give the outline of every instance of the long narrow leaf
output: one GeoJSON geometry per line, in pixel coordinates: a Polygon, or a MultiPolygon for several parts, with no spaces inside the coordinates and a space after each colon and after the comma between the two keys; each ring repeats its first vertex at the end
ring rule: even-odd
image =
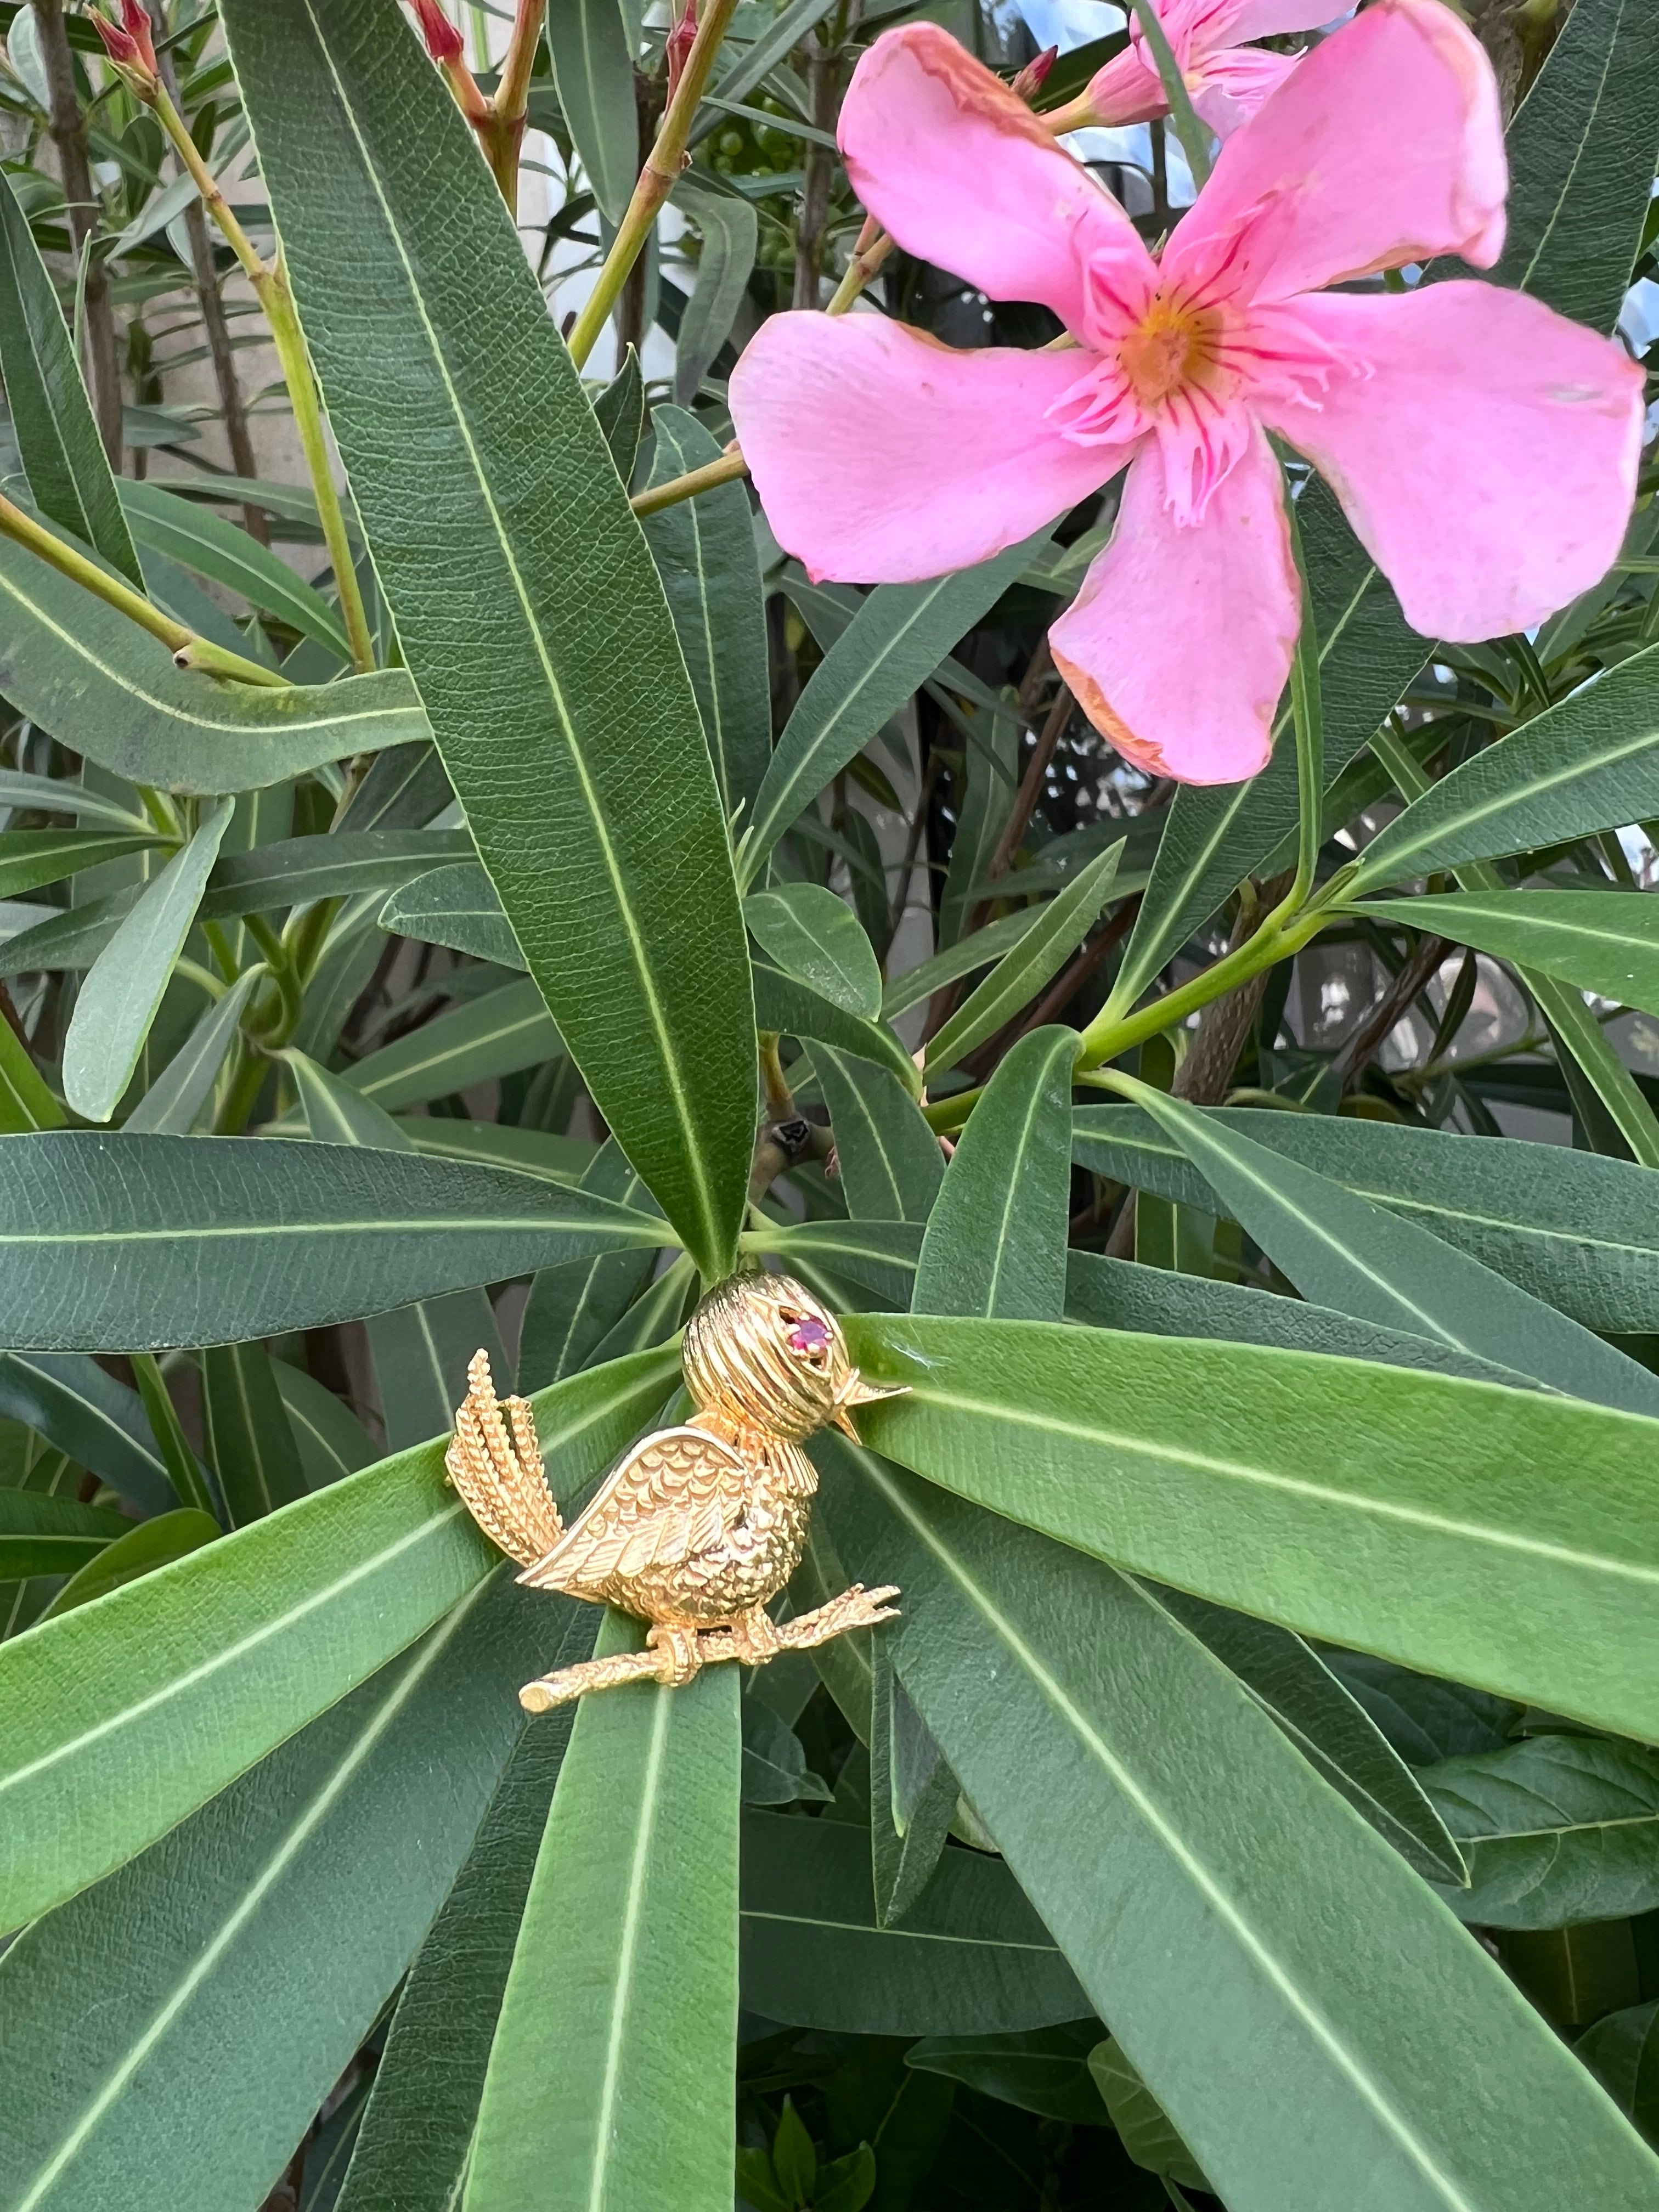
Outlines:
{"type": "MultiPolygon", "coordinates": [[[[1552,1145],[1455,1135],[1451,1133],[1335,1116],[1223,1108],[1208,1117],[1425,1227],[1593,1328],[1611,1332],[1659,1327],[1659,1176],[1632,1164],[1552,1145]]],[[[1081,1164],[1187,1204],[1205,1206],[1206,1186],[1176,1146],[1134,1108],[1083,1106],[1075,1114],[1075,1154],[1081,1164]]]]}
{"type": "MultiPolygon", "coordinates": [[[[443,1478],[441,1446],[427,1445],[379,1464],[0,1649],[0,1928],[14,1928],[124,1863],[392,1657],[458,1601],[489,1570],[494,1556],[443,1478]]],[[[655,1352],[574,1378],[535,1402],[553,1482],[565,1496],[608,1464],[659,1409],[676,1370],[674,1356],[655,1352]]]]}
{"type": "Polygon", "coordinates": [[[86,1119],[98,1123],[110,1120],[130,1081],[190,930],[232,813],[231,803],[223,798],[215,805],[185,847],[150,881],[94,962],[77,996],[63,1048],[65,1100],[86,1119]]]}
{"type": "Polygon", "coordinates": [[[255,607],[275,615],[336,653],[343,665],[351,660],[351,647],[339,612],[286,562],[241,529],[198,503],[179,499],[160,484],[123,482],[119,498],[139,543],[240,593],[255,607]]]}
{"type": "MultiPolygon", "coordinates": [[[[752,805],[771,754],[771,701],[764,600],[749,498],[742,484],[723,485],[648,517],[644,527],[686,659],[727,818],[752,805]]],[[[721,448],[685,407],[658,406],[652,416],[655,450],[651,481],[657,483],[719,459],[721,448]]],[[[750,221],[752,257],[753,210],[743,208],[750,221]]],[[[688,340],[682,326],[682,354],[688,340]]]]}
{"type": "Polygon", "coordinates": [[[142,590],[143,579],[53,283],[42,261],[9,177],[0,173],[0,365],[12,427],[31,491],[43,514],[98,554],[142,590]]]}
{"type": "Polygon", "coordinates": [[[1650,2200],[1659,2165],[1575,2065],[1547,2026],[1382,1841],[1310,1771],[1240,1686],[1145,1592],[1097,1565],[937,1495],[862,1454],[832,1492],[836,1539],[860,1575],[892,1574],[905,1585],[905,1618],[889,1632],[895,1662],[974,1803],[1102,2014],[1218,2191],[1238,2212],[1302,2212],[1338,2203],[1374,2212],[1551,2212],[1594,2172],[1597,2202],[1634,2209],[1650,2200]],[[1487,2087],[1474,2104],[1466,2091],[1472,2065],[1487,2087]]]}
{"type": "Polygon", "coordinates": [[[9,2088],[0,2136],[8,2212],[54,2212],[125,2199],[202,2212],[261,2202],[397,1980],[448,1886],[522,1723],[512,1690],[535,1656],[534,1620],[558,1612],[499,1578],[465,1597],[404,1660],[389,1666],[112,1878],[35,1923],[0,1963],[0,2045],[9,2088]]]}
{"type": "MultiPolygon", "coordinates": [[[[422,1944],[398,2003],[336,2212],[454,2212],[462,2188],[496,2021],[552,1794],[574,1716],[568,1708],[524,1729],[446,1903],[422,1944]]],[[[547,1668],[585,1659],[591,1651],[599,1615],[574,1603],[565,1610],[562,1637],[553,1639],[554,1609],[540,1604],[535,1613],[537,1668],[547,1668]]]]}
{"type": "Polygon", "coordinates": [[[797,817],[877,732],[1017,578],[1036,545],[1047,540],[1048,531],[976,568],[916,585],[883,585],[867,597],[853,622],[814,672],[782,734],[756,800],[742,857],[744,886],[757,879],[771,850],[797,817]]]}
{"type": "Polygon", "coordinates": [[[597,1250],[665,1243],[665,1224],[566,1186],[461,1162],[390,1152],[250,1139],[113,1135],[64,1131],[0,1139],[0,1341],[40,1350],[155,1350],[266,1336],[375,1311],[597,1250]]]}
{"type": "Polygon", "coordinates": [[[111,607],[9,540],[0,541],[0,679],[7,701],[66,745],[131,781],[174,792],[215,795],[282,781],[330,762],[425,738],[428,727],[414,685],[402,669],[358,677],[320,687],[273,688],[233,684],[178,668],[165,647],[111,607]]]}
{"type": "MultiPolygon", "coordinates": [[[[731,2094],[738,2014],[738,1686],[734,1668],[720,1667],[681,1689],[635,1684],[583,1704],[559,1778],[507,1986],[480,2107],[464,2202],[476,2212],[532,2200],[552,2212],[627,2212],[652,2201],[686,2212],[730,2212],[736,2120],[731,2094]]],[[[609,1628],[599,1649],[616,1648],[616,1630],[609,1628]]]]}
{"type": "Polygon", "coordinates": [[[1659,1415],[1659,1380],[1577,1324],[1426,1231],[1267,1149],[1185,1103],[1137,1083],[1134,1093],[1149,1115],[1181,1144],[1224,1205],[1308,1297],[1379,1324],[1437,1340],[1458,1352],[1499,1364],[1580,1397],[1650,1416],[1659,1415]]]}
{"type": "Polygon", "coordinates": [[[527,959],[603,1114],[705,1272],[718,1278],[732,1258],[751,1163],[757,1083],[745,948],[719,796],[684,665],[651,562],[589,403],[467,125],[394,0],[227,0],[222,10],[313,356],[376,565],[446,766],[527,959]],[[423,423],[422,435],[386,440],[386,421],[423,423]],[[429,189],[434,160],[448,179],[442,193],[429,189]]]}
{"type": "Polygon", "coordinates": [[[1659,1504],[1647,1472],[1658,1426],[1644,1418],[1541,1394],[1316,1355],[1029,1323],[849,1315],[848,1339],[865,1372],[909,1391],[862,1414],[863,1430],[882,1450],[963,1496],[1116,1563],[1284,1625],[1646,1739],[1659,1735],[1659,1644],[1651,1598],[1659,1583],[1659,1504]]]}

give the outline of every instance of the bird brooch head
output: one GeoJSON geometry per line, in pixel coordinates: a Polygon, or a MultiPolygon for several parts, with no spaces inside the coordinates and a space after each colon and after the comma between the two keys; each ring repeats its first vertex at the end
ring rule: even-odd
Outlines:
{"type": "Polygon", "coordinates": [[[902,1393],[867,1383],[852,1362],[836,1319],[800,1283],[787,1276],[756,1271],[733,1275],[706,1296],[686,1328],[682,1357],[686,1385],[695,1402],[740,1425],[799,1441],[833,1424],[857,1441],[852,1408],[902,1393]]]}

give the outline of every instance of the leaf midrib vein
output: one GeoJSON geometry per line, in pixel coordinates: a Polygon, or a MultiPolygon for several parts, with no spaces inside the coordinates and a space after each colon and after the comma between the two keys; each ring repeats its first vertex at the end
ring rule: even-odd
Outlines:
{"type": "Polygon", "coordinates": [[[1310,1498],[1353,1512],[1370,1515],[1659,1587],[1659,1569],[1609,1558],[1386,1499],[1364,1497],[1262,1467],[1255,1467],[1139,1437],[1066,1422],[1004,1402],[977,1401],[960,1392],[945,1393],[919,1381],[909,1385],[910,1402],[982,1415],[989,1419],[1124,1452],[1212,1475],[1310,1498]]]}
{"type": "Polygon", "coordinates": [[[280,1843],[212,1939],[204,1947],[143,2033],[135,2041],[15,2210],[35,2212],[111,2107],[299,1855],[378,1743],[392,1725],[435,1663],[486,1585],[482,1580],[451,1612],[305,1808],[289,1825],[280,1843]]]}
{"type": "Polygon", "coordinates": [[[428,337],[432,360],[449,402],[455,424],[523,614],[527,635],[539,662],[568,755],[577,779],[628,942],[678,1121],[687,1138],[683,1155],[696,1194],[703,1231],[711,1251],[718,1252],[721,1240],[720,1220],[677,1048],[669,1030],[637,921],[581,747],[519,564],[400,233],[380,183],[380,173],[311,0],[302,0],[322,59],[335,88],[343,117],[357,144],[364,178],[380,208],[388,241],[405,276],[410,302],[428,337]]]}
{"type": "MultiPolygon", "coordinates": [[[[1430,2148],[1375,2083],[1369,2069],[1319,2008],[1307,1999],[1268,1945],[1241,1912],[1222,1881],[1199,1858],[1141,1782],[1117,1759],[1094,1726],[969,1571],[868,1455],[860,1456],[866,1474],[933,1554],[996,1637],[1094,1758],[1109,1780],[1268,1980],[1423,2174],[1455,2212],[1478,2212],[1434,2159],[1430,2148]]],[[[1152,1602],[1136,1589],[1143,1603],[1152,1602]]]]}

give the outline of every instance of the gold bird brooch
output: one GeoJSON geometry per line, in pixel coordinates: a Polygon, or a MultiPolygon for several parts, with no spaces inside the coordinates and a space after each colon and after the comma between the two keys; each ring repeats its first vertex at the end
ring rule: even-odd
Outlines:
{"type": "Polygon", "coordinates": [[[650,1624],[646,1649],[591,1660],[534,1680],[519,1693],[526,1710],[541,1713],[587,1692],[643,1679],[683,1685],[708,1663],[735,1658],[750,1666],[893,1618],[896,1589],[855,1586],[815,1610],[779,1625],[765,1609],[793,1575],[805,1551],[817,1475],[803,1441],[832,1424],[857,1441],[851,1410],[902,1392],[869,1385],[853,1364],[837,1322],[799,1282],[782,1275],[749,1272],[729,1278],[702,1298],[685,1330],[681,1366],[694,1411],[689,1423],[656,1431],[629,1449],[574,1523],[566,1526],[549,1488],[531,1407],[517,1396],[498,1404],[485,1352],[476,1354],[445,1463],[454,1486],[484,1533],[522,1566],[520,1583],[613,1606],[650,1624]]]}

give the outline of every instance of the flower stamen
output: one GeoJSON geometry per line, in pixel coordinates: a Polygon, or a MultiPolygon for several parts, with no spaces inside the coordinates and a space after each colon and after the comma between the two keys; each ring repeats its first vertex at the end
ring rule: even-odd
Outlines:
{"type": "Polygon", "coordinates": [[[1176,392],[1193,384],[1204,386],[1218,365],[1223,344],[1223,316],[1217,308],[1198,307],[1159,293],[1139,323],[1119,343],[1119,361],[1135,397],[1148,412],[1156,411],[1176,392]]]}

